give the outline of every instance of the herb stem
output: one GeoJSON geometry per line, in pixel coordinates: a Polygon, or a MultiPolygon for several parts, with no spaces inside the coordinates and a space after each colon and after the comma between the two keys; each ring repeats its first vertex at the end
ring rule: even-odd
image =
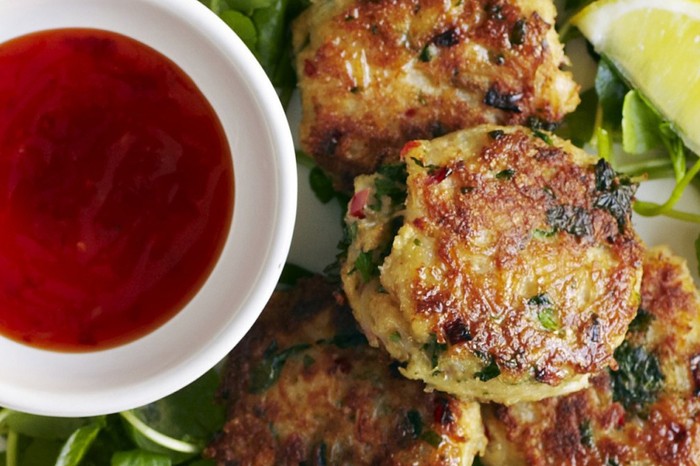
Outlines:
{"type": "Polygon", "coordinates": [[[201,452],[201,448],[197,445],[179,440],[166,435],[150,427],[139,418],[130,410],[119,413],[121,417],[146,438],[166,448],[177,452],[195,454],[201,452]]]}
{"type": "Polygon", "coordinates": [[[659,204],[648,202],[639,202],[635,203],[635,211],[641,215],[647,216],[662,215],[668,215],[669,212],[673,210],[673,207],[681,197],[685,189],[695,176],[700,170],[700,158],[687,173],[678,181],[667,201],[663,204],[659,204]]]}
{"type": "Polygon", "coordinates": [[[10,430],[7,435],[6,454],[6,466],[18,466],[18,444],[19,436],[17,432],[13,430],[10,430]]]}

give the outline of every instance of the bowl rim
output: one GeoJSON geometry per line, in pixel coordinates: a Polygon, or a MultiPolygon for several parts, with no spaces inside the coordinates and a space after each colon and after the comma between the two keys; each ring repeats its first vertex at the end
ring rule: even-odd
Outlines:
{"type": "MultiPolygon", "coordinates": [[[[134,24],[120,24],[116,18],[95,20],[94,16],[110,10],[123,12],[122,17],[138,15],[142,9],[150,14],[159,13],[158,20],[170,21],[169,31],[197,36],[207,48],[177,54],[208,54],[218,57],[214,71],[229,70],[243,80],[237,88],[219,92],[238,96],[258,111],[244,115],[250,121],[235,123],[256,132],[248,138],[270,151],[256,160],[235,155],[243,147],[233,143],[226,123],[233,117],[231,110],[217,108],[218,102],[210,100],[222,120],[234,157],[235,201],[230,233],[219,260],[206,283],[192,301],[169,321],[145,336],[124,345],[92,352],[62,353],[29,347],[0,336],[0,354],[11,360],[4,368],[0,362],[0,372],[20,374],[10,380],[4,377],[0,381],[0,406],[35,414],[62,416],[94,416],[131,409],[163,398],[190,383],[220,362],[252,326],[275,288],[290,249],[297,205],[297,174],[293,140],[284,110],[276,92],[256,58],[232,30],[202,3],[190,0],[25,0],[0,0],[0,26],[11,17],[24,14],[30,23],[40,8],[63,8],[60,19],[46,19],[18,27],[26,33],[64,27],[91,27],[111,30],[134,38],[158,50],[183,68],[199,86],[191,63],[186,65],[161,48],[163,40],[155,44],[141,36],[133,37],[134,24]],[[170,357],[165,345],[173,346],[168,337],[184,338],[184,327],[191,326],[197,309],[214,303],[219,306],[231,305],[233,311],[225,309],[212,315],[222,323],[202,322],[207,328],[193,346],[177,350],[172,359],[149,368],[142,368],[137,364],[148,365],[143,351],[158,349],[154,356],[170,357]],[[253,244],[247,270],[236,268],[232,254],[247,254],[231,240],[237,233],[253,244]],[[271,182],[250,207],[239,196],[250,197],[254,192],[253,180],[260,181],[263,172],[271,182]],[[248,283],[235,296],[217,291],[229,281],[248,283]],[[131,372],[133,362],[133,373],[119,384],[119,375],[109,371],[131,372]],[[26,364],[27,360],[38,361],[40,367],[34,368],[26,364]],[[14,13],[3,20],[3,10],[14,13]],[[250,263],[255,252],[260,263],[250,263]],[[260,221],[259,232],[250,226],[257,225],[258,216],[260,221]],[[71,381],[73,370],[78,381],[71,381]],[[93,375],[88,368],[98,369],[93,375]],[[133,361],[138,355],[143,361],[133,361]],[[187,26],[186,32],[177,27],[187,26]]],[[[0,33],[0,43],[23,34],[0,33]]],[[[191,342],[180,342],[180,346],[187,346],[191,342]]]]}

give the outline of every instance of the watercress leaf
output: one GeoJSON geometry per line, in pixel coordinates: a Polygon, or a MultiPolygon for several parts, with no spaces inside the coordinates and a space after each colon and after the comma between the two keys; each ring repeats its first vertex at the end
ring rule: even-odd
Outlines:
{"type": "Polygon", "coordinates": [[[61,450],[63,443],[62,441],[37,438],[28,440],[23,436],[23,440],[29,442],[23,447],[19,453],[18,464],[21,466],[54,466],[60,450],[61,450]]]}
{"type": "Polygon", "coordinates": [[[625,95],[622,112],[622,138],[624,151],[631,154],[642,154],[661,145],[660,126],[662,122],[661,118],[646,102],[636,90],[631,90],[625,95]]]}
{"type": "MultiPolygon", "coordinates": [[[[224,407],[215,401],[215,396],[220,380],[218,372],[211,370],[194,382],[181,390],[165,398],[140,408],[131,411],[131,413],[150,428],[169,437],[202,447],[208,442],[211,437],[223,424],[225,418],[224,407]]],[[[129,423],[129,431],[136,445],[143,449],[170,456],[174,463],[181,461],[192,456],[192,453],[177,452],[165,445],[149,437],[129,423]]]]}
{"type": "Polygon", "coordinates": [[[170,466],[173,464],[170,458],[165,455],[138,449],[136,450],[118,452],[113,455],[111,461],[111,466],[170,466]]]}
{"type": "Polygon", "coordinates": [[[249,15],[255,10],[261,8],[266,8],[271,6],[276,0],[229,0],[229,4],[231,8],[238,10],[245,13],[249,15]]]}
{"type": "Polygon", "coordinates": [[[92,422],[92,418],[69,418],[42,416],[12,411],[5,420],[7,426],[18,433],[33,438],[65,440],[77,429],[92,422]]]}
{"type": "Polygon", "coordinates": [[[320,167],[315,166],[310,170],[309,179],[310,187],[320,202],[324,204],[328,203],[334,198],[336,193],[331,179],[320,167]]]}
{"type": "MultiPolygon", "coordinates": [[[[276,0],[267,7],[255,10],[252,15],[252,20],[258,32],[258,39],[254,53],[270,78],[274,80],[277,67],[283,55],[290,53],[285,43],[285,37],[287,32],[286,11],[289,0],[276,0]]],[[[291,60],[291,54],[288,59],[291,60]]]]}
{"type": "Polygon", "coordinates": [[[287,262],[283,269],[279,280],[279,284],[282,285],[292,286],[296,284],[300,279],[313,276],[313,272],[310,271],[298,265],[291,263],[287,262]]]}
{"type": "Polygon", "coordinates": [[[105,422],[95,422],[84,426],[77,429],[68,439],[64,444],[61,449],[56,462],[56,466],[78,466],[85,455],[92,445],[105,422]]]}
{"type": "Polygon", "coordinates": [[[575,111],[566,116],[561,126],[557,129],[556,134],[565,139],[569,139],[574,144],[579,147],[583,147],[586,143],[590,142],[594,134],[595,122],[595,117],[598,105],[598,100],[596,92],[594,88],[589,88],[580,95],[581,102],[578,106],[575,111]]]}
{"type": "Polygon", "coordinates": [[[621,128],[621,122],[623,103],[629,88],[606,58],[600,60],[595,80],[595,87],[603,114],[602,125],[603,128],[614,132],[621,128]]]}
{"type": "Polygon", "coordinates": [[[225,10],[220,15],[221,19],[235,32],[251,51],[254,51],[257,45],[258,35],[256,28],[253,22],[249,17],[238,11],[234,10],[225,10]]]}
{"type": "Polygon", "coordinates": [[[216,14],[219,15],[223,11],[230,8],[228,4],[227,0],[199,0],[206,6],[216,14]]]}

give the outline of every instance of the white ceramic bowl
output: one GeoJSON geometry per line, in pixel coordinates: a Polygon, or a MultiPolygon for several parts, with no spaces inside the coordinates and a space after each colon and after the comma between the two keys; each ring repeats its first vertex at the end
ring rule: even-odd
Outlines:
{"type": "Polygon", "coordinates": [[[127,35],[152,47],[172,60],[189,75],[214,107],[225,130],[233,156],[235,184],[235,205],[231,228],[221,256],[206,283],[188,305],[169,321],[151,333],[135,341],[115,348],[87,353],[63,353],[37,349],[0,337],[0,406],[38,414],[69,416],[96,415],[124,410],[145,404],[165,396],[193,381],[221,360],[251,327],[273,291],[284,264],[291,240],[296,206],[296,169],[293,144],[287,121],[274,89],[252,54],[231,30],[204,6],[195,0],[0,0],[0,43],[39,30],[72,27],[100,28],[127,35]]]}

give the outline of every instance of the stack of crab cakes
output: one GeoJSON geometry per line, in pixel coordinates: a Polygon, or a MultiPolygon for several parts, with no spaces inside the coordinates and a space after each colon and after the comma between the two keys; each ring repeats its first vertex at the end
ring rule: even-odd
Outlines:
{"type": "Polygon", "coordinates": [[[553,25],[556,10],[550,0],[372,0],[318,0],[294,22],[293,39],[302,109],[300,144],[332,178],[336,188],[352,195],[347,211],[338,285],[317,277],[275,294],[253,329],[229,357],[221,393],[230,414],[223,431],[206,452],[220,465],[471,465],[569,464],[632,465],[700,464],[700,431],[695,420],[700,410],[700,310],[698,296],[683,261],[661,247],[647,252],[630,222],[636,184],[606,163],[550,133],[557,123],[578,104],[578,87],[563,66],[567,61],[553,25]]]}
{"type": "Polygon", "coordinates": [[[405,180],[382,170],[378,174],[358,177],[346,219],[351,240],[341,276],[351,307],[370,343],[382,346],[401,363],[404,376],[425,381],[430,387],[470,399],[510,404],[564,394],[585,387],[590,376],[610,365],[639,304],[643,248],[630,223],[631,201],[636,188],[629,180],[616,174],[604,160],[599,160],[550,134],[519,127],[502,127],[487,125],[426,141],[411,142],[403,149],[405,180]]]}

